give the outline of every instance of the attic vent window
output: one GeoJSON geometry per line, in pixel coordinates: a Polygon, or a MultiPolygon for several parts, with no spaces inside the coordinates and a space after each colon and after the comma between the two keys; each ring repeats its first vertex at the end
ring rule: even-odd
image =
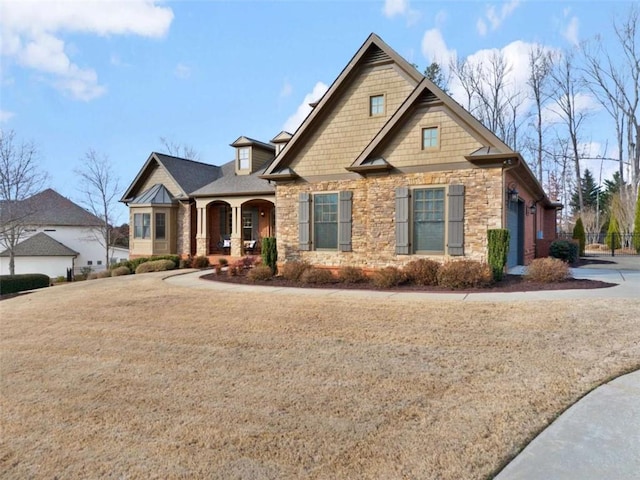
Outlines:
{"type": "Polygon", "coordinates": [[[239,164],[238,166],[239,170],[247,170],[250,168],[249,155],[249,147],[242,147],[238,149],[238,160],[239,164]]]}
{"type": "Polygon", "coordinates": [[[384,95],[376,95],[370,97],[370,116],[376,116],[384,114],[384,95]]]}

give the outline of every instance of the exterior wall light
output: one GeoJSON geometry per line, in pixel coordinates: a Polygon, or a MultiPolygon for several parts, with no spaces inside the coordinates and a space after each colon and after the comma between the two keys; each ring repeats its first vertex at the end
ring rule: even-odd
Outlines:
{"type": "Polygon", "coordinates": [[[508,201],[513,202],[517,202],[519,198],[519,193],[514,182],[508,185],[507,194],[508,201]]]}

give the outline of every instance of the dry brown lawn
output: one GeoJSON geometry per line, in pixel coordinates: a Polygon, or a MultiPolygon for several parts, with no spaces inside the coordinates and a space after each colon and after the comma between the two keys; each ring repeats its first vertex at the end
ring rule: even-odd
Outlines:
{"type": "Polygon", "coordinates": [[[166,284],[158,273],[59,286],[0,302],[0,477],[4,479],[52,478],[377,479],[466,479],[491,477],[557,415],[596,386],[617,375],[640,367],[640,300],[586,300],[566,302],[468,303],[457,301],[339,298],[310,295],[247,294],[188,289],[166,284]]]}

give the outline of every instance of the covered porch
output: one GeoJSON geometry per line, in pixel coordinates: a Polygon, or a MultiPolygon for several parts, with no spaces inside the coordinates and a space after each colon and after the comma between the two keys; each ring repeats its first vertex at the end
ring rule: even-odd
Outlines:
{"type": "Polygon", "coordinates": [[[196,217],[197,221],[196,236],[196,254],[202,256],[221,256],[240,257],[244,255],[260,254],[262,238],[275,236],[275,206],[273,202],[273,196],[266,197],[242,197],[204,198],[196,200],[196,217]]]}

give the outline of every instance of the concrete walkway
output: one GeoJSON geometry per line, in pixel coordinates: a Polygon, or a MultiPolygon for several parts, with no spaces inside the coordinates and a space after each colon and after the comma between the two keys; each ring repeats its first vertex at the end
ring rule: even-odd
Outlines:
{"type": "MultiPolygon", "coordinates": [[[[440,300],[502,302],[530,300],[553,300],[591,298],[640,298],[640,271],[594,268],[580,268],[571,270],[575,278],[598,280],[618,284],[614,287],[597,289],[573,290],[561,290],[518,292],[444,293],[360,290],[350,289],[310,288],[292,288],[237,284],[202,280],[199,278],[206,273],[199,271],[170,271],[165,279],[168,283],[180,286],[193,288],[245,293],[254,292],[268,292],[274,295],[306,295],[340,297],[399,298],[413,299],[418,298],[426,298],[440,300]]],[[[516,268],[509,273],[519,273],[521,269],[516,268]]]]}
{"type": "Polygon", "coordinates": [[[601,480],[606,479],[625,480],[640,479],[640,370],[618,378],[594,390],[567,410],[536,438],[509,464],[496,476],[495,480],[601,480]]]}
{"type": "MultiPolygon", "coordinates": [[[[621,377],[597,388],[573,405],[537,437],[509,464],[496,476],[496,480],[594,480],[599,479],[640,480],[640,370],[621,377]]],[[[201,280],[202,272],[198,271],[170,276],[164,279],[169,283],[185,287],[238,292],[268,292],[274,295],[309,295],[333,297],[400,298],[425,298],[456,301],[477,301],[568,300],[590,298],[609,298],[615,301],[640,298],[640,257],[631,260],[625,259],[618,263],[591,264],[584,268],[571,269],[574,277],[617,283],[615,287],[598,289],[502,293],[450,293],[388,292],[357,290],[287,288],[230,284],[201,280]]]]}

